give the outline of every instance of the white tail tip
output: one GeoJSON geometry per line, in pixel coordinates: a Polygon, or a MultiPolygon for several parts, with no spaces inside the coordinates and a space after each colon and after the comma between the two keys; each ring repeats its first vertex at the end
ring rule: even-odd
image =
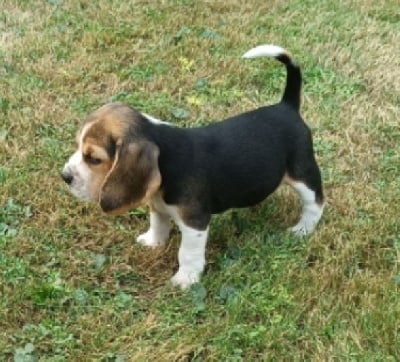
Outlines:
{"type": "Polygon", "coordinates": [[[283,54],[287,54],[286,50],[281,47],[275,45],[269,44],[265,44],[267,45],[261,45],[251,49],[245,53],[242,57],[245,58],[269,57],[278,57],[278,56],[283,54]]]}

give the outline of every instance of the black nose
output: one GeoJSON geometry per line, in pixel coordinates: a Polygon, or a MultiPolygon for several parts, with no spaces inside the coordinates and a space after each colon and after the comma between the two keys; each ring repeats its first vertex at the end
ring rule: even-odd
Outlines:
{"type": "Polygon", "coordinates": [[[69,185],[71,184],[73,180],[73,176],[70,174],[66,173],[62,173],[61,176],[65,183],[69,185]]]}

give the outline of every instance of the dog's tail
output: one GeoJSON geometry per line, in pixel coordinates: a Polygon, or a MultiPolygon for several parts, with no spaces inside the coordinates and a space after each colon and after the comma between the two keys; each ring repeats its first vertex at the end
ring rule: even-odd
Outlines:
{"type": "Polygon", "coordinates": [[[243,56],[243,58],[271,57],[275,58],[286,65],[287,73],[286,85],[282,99],[282,103],[283,102],[289,105],[299,112],[300,105],[300,98],[302,82],[302,77],[300,69],[298,65],[294,61],[288,52],[284,49],[278,46],[274,45],[260,45],[246,52],[243,56]]]}

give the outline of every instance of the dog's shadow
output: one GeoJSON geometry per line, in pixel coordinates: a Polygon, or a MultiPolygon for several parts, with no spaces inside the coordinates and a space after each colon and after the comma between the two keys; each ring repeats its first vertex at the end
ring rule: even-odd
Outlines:
{"type": "Polygon", "coordinates": [[[301,212],[301,205],[295,194],[287,187],[281,187],[279,190],[261,203],[252,207],[240,209],[232,209],[223,214],[214,216],[211,222],[209,240],[218,240],[218,244],[225,245],[234,239],[239,238],[244,235],[249,236],[267,232],[278,232],[283,231],[294,225],[300,216],[301,212]]]}
{"type": "Polygon", "coordinates": [[[207,269],[214,268],[220,264],[221,259],[235,260],[239,259],[244,249],[258,242],[280,244],[282,239],[297,238],[287,230],[297,222],[301,212],[301,203],[291,189],[287,187],[281,187],[277,192],[261,203],[253,207],[241,209],[232,209],[223,214],[214,216],[211,222],[210,227],[209,241],[207,247],[207,269]]]}

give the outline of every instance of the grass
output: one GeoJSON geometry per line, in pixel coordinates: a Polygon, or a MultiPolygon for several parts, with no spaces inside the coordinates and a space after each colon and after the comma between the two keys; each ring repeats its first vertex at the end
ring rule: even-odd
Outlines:
{"type": "Polygon", "coordinates": [[[0,17],[0,360],[47,361],[97,360],[101,361],[316,360],[396,361],[400,359],[400,268],[400,188],[399,129],[400,106],[400,26],[397,1],[341,0],[334,2],[325,0],[197,2],[192,0],[126,1],[3,0],[0,17]],[[253,46],[268,42],[283,45],[295,55],[303,70],[305,80],[302,113],[312,129],[318,160],[322,169],[328,203],[324,217],[315,234],[302,241],[284,231],[299,215],[299,204],[290,190],[283,188],[261,205],[250,209],[230,211],[213,219],[207,256],[208,266],[201,283],[184,293],[167,284],[177,266],[178,233],[174,231],[170,245],[150,252],[134,242],[136,235],[147,228],[148,218],[143,208],[118,217],[105,217],[96,205],[84,205],[69,195],[59,178],[59,170],[74,148],[74,134],[87,113],[109,100],[121,100],[155,116],[187,127],[208,123],[279,99],[284,86],[284,68],[272,60],[243,61],[239,56],[253,46]]]}

